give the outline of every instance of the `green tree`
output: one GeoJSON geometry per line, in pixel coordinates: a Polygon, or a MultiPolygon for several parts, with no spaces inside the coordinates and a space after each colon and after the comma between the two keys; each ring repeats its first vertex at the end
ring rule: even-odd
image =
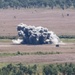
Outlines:
{"type": "Polygon", "coordinates": [[[21,3],[17,0],[11,0],[9,3],[10,7],[16,8],[16,9],[21,7],[21,3]]]}
{"type": "Polygon", "coordinates": [[[29,66],[28,65],[27,73],[30,75],[34,74],[33,73],[33,69],[29,66]]]}
{"type": "Polygon", "coordinates": [[[44,75],[49,75],[49,66],[45,66],[44,65],[43,70],[44,75]]]}
{"type": "Polygon", "coordinates": [[[73,7],[75,8],[75,0],[72,0],[73,7]]]}
{"type": "Polygon", "coordinates": [[[64,11],[65,5],[65,0],[59,0],[59,5],[64,11]]]}
{"type": "Polygon", "coordinates": [[[44,66],[43,71],[44,75],[58,75],[58,68],[54,65],[47,65],[49,66],[44,66]]]}
{"type": "Polygon", "coordinates": [[[66,8],[70,8],[68,7],[72,6],[72,4],[71,0],[65,0],[65,4],[66,8]]]}
{"type": "Polygon", "coordinates": [[[24,75],[23,71],[19,70],[18,71],[16,74],[17,75],[24,75]]]}
{"type": "Polygon", "coordinates": [[[54,7],[56,3],[55,4],[55,0],[49,0],[48,2],[48,6],[51,7],[52,10],[53,8],[54,7]]]}
{"type": "Polygon", "coordinates": [[[0,8],[4,7],[3,6],[3,0],[0,0],[0,8]]]}
{"type": "Polygon", "coordinates": [[[22,71],[24,72],[22,73],[27,73],[27,67],[20,63],[19,65],[19,69],[22,71]]]}

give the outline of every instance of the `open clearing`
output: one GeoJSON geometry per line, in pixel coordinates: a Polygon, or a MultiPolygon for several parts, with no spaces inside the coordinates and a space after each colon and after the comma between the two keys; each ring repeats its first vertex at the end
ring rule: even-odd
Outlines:
{"type": "Polygon", "coordinates": [[[3,56],[1,57],[0,55],[0,62],[3,63],[1,62],[8,63],[21,63],[19,62],[24,63],[43,63],[41,64],[45,63],[43,64],[50,63],[58,63],[71,62],[75,62],[75,44],[74,43],[72,44],[61,45],[60,47],[55,47],[55,45],[9,45],[11,44],[5,45],[7,44],[3,45],[0,45],[0,53],[18,53],[16,52],[24,53],[28,53],[30,54],[23,55],[9,56],[3,56]],[[35,53],[36,52],[40,52],[47,53],[52,52],[52,54],[32,54],[30,53],[35,53]],[[57,54],[54,54],[55,53],[57,54]]]}
{"type": "Polygon", "coordinates": [[[46,27],[51,31],[53,31],[58,35],[75,35],[75,10],[71,9],[64,9],[66,10],[58,9],[52,9],[54,10],[48,9],[19,9],[21,10],[17,9],[12,10],[14,9],[0,9],[0,36],[16,36],[17,34],[16,28],[18,24],[23,23],[29,25],[41,26],[46,27]],[[66,15],[69,14],[69,16],[66,15]]]}
{"type": "MultiPolygon", "coordinates": [[[[74,35],[75,37],[75,10],[71,9],[62,10],[60,9],[52,9],[54,10],[48,9],[19,9],[21,10],[16,9],[12,10],[14,9],[0,9],[0,36],[16,36],[17,34],[16,28],[19,23],[24,23],[28,25],[30,25],[41,26],[39,25],[46,27],[50,30],[54,31],[57,35],[74,35]],[[66,15],[69,14],[69,16],[66,15]]],[[[12,55],[8,56],[0,56],[0,62],[3,63],[20,63],[18,62],[27,63],[58,63],[71,62],[75,62],[75,41],[72,42],[74,43],[69,43],[65,45],[60,45],[60,47],[55,47],[55,45],[13,45],[11,41],[0,41],[0,53],[17,53],[18,51],[22,53],[30,53],[27,55],[22,55],[10,56],[12,55]],[[46,53],[44,52],[50,53],[48,52],[52,52],[54,53],[52,54],[44,54],[46,55],[40,54],[41,55],[37,54],[36,55],[34,54],[29,54],[32,53],[36,53],[34,52],[41,52],[46,53]],[[53,54],[55,53],[56,51],[56,54],[53,54]],[[57,54],[58,53],[60,54],[57,54]]]]}

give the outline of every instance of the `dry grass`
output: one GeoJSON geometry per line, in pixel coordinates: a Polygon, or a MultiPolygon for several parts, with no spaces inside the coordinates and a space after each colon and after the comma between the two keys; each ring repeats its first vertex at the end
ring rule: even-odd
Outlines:
{"type": "MultiPolygon", "coordinates": [[[[60,9],[52,9],[54,10],[46,9],[22,9],[18,10],[17,8],[17,10],[9,9],[0,9],[0,36],[13,36],[17,35],[17,33],[16,28],[18,24],[23,22],[24,23],[28,25],[30,25],[41,26],[39,25],[46,27],[50,30],[54,31],[57,35],[75,35],[75,10],[71,9],[62,10],[60,9]],[[69,16],[66,15],[69,14],[69,16]]],[[[1,40],[0,45],[0,53],[14,53],[18,52],[18,51],[23,53],[24,52],[30,53],[35,52],[58,52],[62,54],[57,54],[41,55],[24,55],[12,56],[0,57],[0,62],[4,63],[8,62],[7,63],[13,62],[18,63],[18,62],[27,63],[56,63],[71,62],[75,62],[75,45],[74,43],[70,43],[65,45],[61,45],[60,47],[55,47],[55,45],[13,45],[10,41],[8,42],[2,42],[1,40]]]]}
{"type": "Polygon", "coordinates": [[[22,62],[23,63],[56,63],[71,62],[75,62],[75,44],[70,44],[62,45],[59,47],[55,47],[55,45],[34,45],[36,46],[32,45],[13,45],[7,44],[9,45],[6,44],[4,45],[0,45],[0,53],[17,53],[18,51],[22,53],[29,53],[29,56],[28,54],[26,55],[20,55],[12,56],[0,57],[0,62],[9,63],[13,62],[18,63],[22,62]],[[41,55],[35,54],[30,54],[32,53],[36,53],[37,52],[41,52],[45,53],[45,52],[49,53],[50,52],[55,52],[53,53],[58,52],[60,53],[58,54],[48,54],[44,55],[40,54],[41,55]]]}
{"type": "Polygon", "coordinates": [[[41,26],[39,25],[46,27],[51,31],[51,30],[55,32],[56,34],[61,35],[75,35],[75,10],[71,9],[62,10],[60,9],[53,9],[55,10],[47,9],[19,9],[21,10],[16,9],[18,10],[14,9],[16,10],[10,9],[0,9],[0,37],[1,35],[4,36],[13,36],[17,35],[17,33],[16,28],[19,23],[24,23],[28,25],[30,25],[41,26]],[[69,14],[69,16],[66,15],[69,14]]]}

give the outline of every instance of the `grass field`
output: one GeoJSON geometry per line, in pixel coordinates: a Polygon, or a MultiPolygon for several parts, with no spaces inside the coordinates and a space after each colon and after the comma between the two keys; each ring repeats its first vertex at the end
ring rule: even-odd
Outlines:
{"type": "Polygon", "coordinates": [[[75,10],[73,9],[66,9],[64,10],[60,9],[56,9],[50,10],[52,9],[47,9],[41,8],[43,9],[19,9],[21,10],[16,9],[12,10],[14,9],[0,9],[0,36],[16,36],[17,34],[16,28],[18,24],[23,23],[28,24],[26,25],[31,25],[40,26],[47,27],[50,31],[54,31],[57,35],[75,35],[75,10]],[[69,14],[69,16],[66,15],[69,14]]]}
{"type": "MultiPolygon", "coordinates": [[[[61,36],[62,35],[75,36],[75,10],[71,9],[62,10],[60,9],[52,9],[54,10],[49,9],[45,9],[41,8],[43,9],[19,9],[21,10],[16,9],[12,10],[14,9],[0,9],[0,36],[5,36],[9,37],[13,36],[17,36],[17,32],[16,28],[19,23],[24,23],[28,25],[32,25],[39,26],[47,27],[50,31],[54,31],[57,35],[61,36]],[[66,15],[69,14],[69,16],[66,15]]],[[[42,64],[59,63],[71,62],[75,63],[75,38],[69,39],[70,38],[66,39],[68,38],[64,39],[60,39],[67,44],[63,45],[58,46],[60,47],[56,47],[56,46],[52,44],[53,45],[13,45],[12,41],[10,40],[12,39],[0,39],[0,67],[2,63],[2,66],[8,63],[21,63],[19,62],[26,64],[42,64]]]]}

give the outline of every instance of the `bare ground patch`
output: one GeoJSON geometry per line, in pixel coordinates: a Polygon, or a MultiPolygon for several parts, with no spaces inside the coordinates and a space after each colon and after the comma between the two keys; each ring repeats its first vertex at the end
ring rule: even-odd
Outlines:
{"type": "Polygon", "coordinates": [[[18,56],[8,57],[2,58],[4,57],[0,58],[0,62],[11,63],[21,63],[19,62],[24,63],[57,63],[70,62],[75,62],[75,54],[66,54],[68,55],[64,54],[58,54],[60,55],[56,54],[54,55],[32,55],[18,56]]]}
{"type": "Polygon", "coordinates": [[[9,45],[4,45],[4,48],[2,44],[0,47],[0,53],[14,53],[18,52],[18,51],[23,53],[24,52],[32,53],[33,52],[61,52],[61,54],[55,54],[41,55],[33,55],[35,54],[31,55],[22,55],[12,56],[0,57],[0,62],[9,63],[13,63],[11,62],[16,63],[20,63],[18,62],[27,63],[56,63],[71,62],[75,62],[75,44],[71,43],[72,44],[60,45],[60,47],[55,47],[55,45],[13,45],[7,44],[9,45]]]}
{"type": "Polygon", "coordinates": [[[3,10],[5,9],[0,9],[0,36],[13,36],[17,35],[17,33],[16,28],[19,23],[24,23],[28,25],[30,25],[41,26],[39,25],[46,27],[51,31],[54,31],[56,34],[61,35],[75,35],[75,19],[74,21],[75,17],[75,10],[71,9],[62,10],[60,9],[53,9],[55,10],[47,9],[19,9],[21,10],[15,9],[16,10],[11,9],[7,9],[3,10]],[[66,15],[69,14],[69,16],[66,15]]]}

